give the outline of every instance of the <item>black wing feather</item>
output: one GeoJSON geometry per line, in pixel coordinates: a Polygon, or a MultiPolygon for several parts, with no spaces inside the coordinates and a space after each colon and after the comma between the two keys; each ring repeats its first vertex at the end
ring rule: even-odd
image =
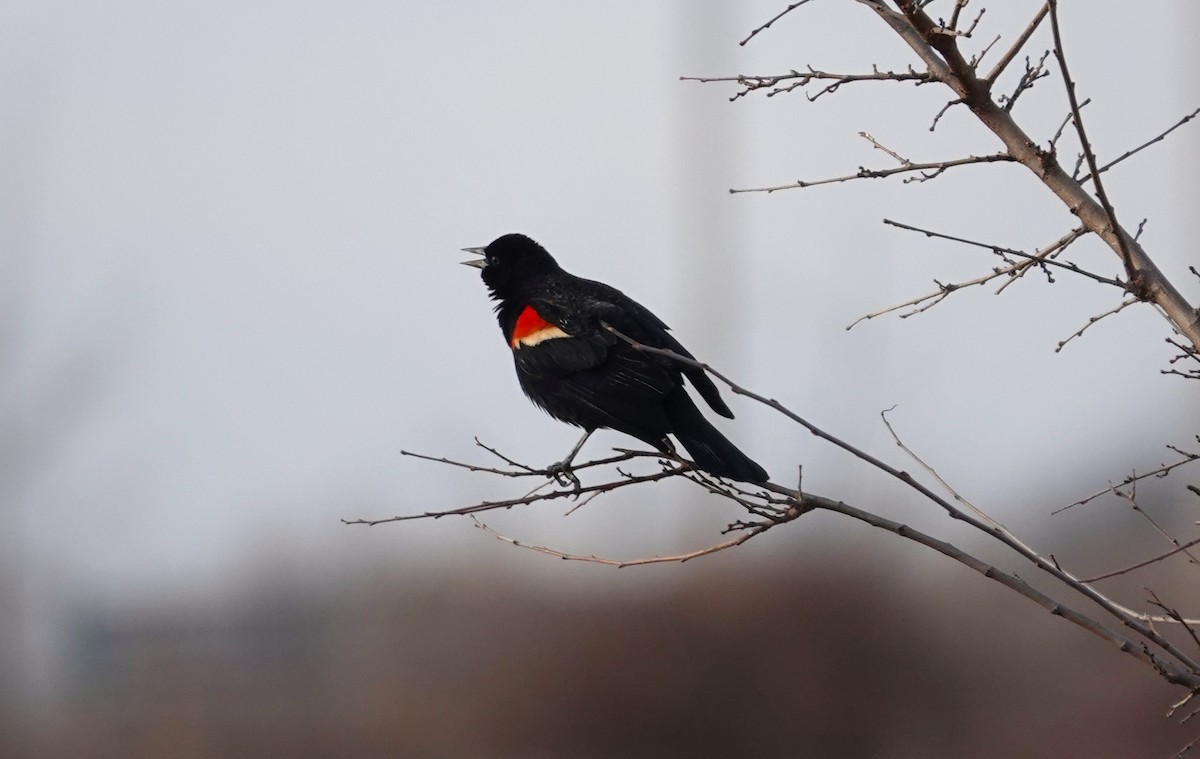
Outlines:
{"type": "MultiPolygon", "coordinates": [[[[620,339],[600,327],[599,321],[607,322],[624,334],[645,345],[671,351],[694,361],[694,357],[669,331],[669,326],[647,308],[610,286],[590,280],[576,280],[587,288],[587,298],[570,310],[550,300],[540,299],[530,302],[542,317],[573,335],[588,335],[611,344],[620,339]],[[587,314],[583,320],[579,314],[587,314]]],[[[703,369],[679,362],[668,362],[678,371],[682,372],[714,411],[730,419],[735,416],[722,398],[716,385],[703,369]]]]}
{"type": "Polygon", "coordinates": [[[664,450],[664,434],[671,426],[663,407],[664,398],[680,385],[673,363],[639,353],[607,331],[597,328],[572,335],[570,320],[560,320],[553,305],[533,302],[533,306],[542,318],[566,331],[571,336],[549,339],[531,346],[519,347],[513,351],[519,381],[527,396],[557,419],[589,429],[605,427],[625,432],[664,450]]]}

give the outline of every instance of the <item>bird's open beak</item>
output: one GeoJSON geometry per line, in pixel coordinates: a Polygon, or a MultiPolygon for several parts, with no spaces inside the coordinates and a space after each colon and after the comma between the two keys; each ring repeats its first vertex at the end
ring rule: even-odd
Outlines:
{"type": "MultiPolygon", "coordinates": [[[[480,269],[483,269],[487,264],[485,258],[480,258],[460,262],[464,265],[480,269]]],[[[484,256],[485,247],[471,247],[462,249],[462,252],[466,252],[478,256],[484,256]]]]}

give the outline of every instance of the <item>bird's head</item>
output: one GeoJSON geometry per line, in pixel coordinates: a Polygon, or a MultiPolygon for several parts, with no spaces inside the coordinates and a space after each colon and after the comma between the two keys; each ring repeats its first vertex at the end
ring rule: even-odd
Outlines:
{"type": "Polygon", "coordinates": [[[461,263],[480,269],[482,278],[494,298],[501,299],[517,296],[522,290],[541,277],[560,270],[556,261],[545,249],[532,239],[522,234],[514,233],[501,236],[485,247],[466,248],[462,250],[482,257],[461,263]]]}

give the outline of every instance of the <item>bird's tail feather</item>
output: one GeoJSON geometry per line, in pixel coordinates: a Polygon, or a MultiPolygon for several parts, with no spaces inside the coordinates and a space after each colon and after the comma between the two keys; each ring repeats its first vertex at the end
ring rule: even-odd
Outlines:
{"type": "Polygon", "coordinates": [[[680,386],[666,398],[665,411],[672,425],[672,431],[699,467],[715,475],[741,481],[761,483],[769,479],[767,472],[758,464],[744,454],[706,419],[684,389],[680,386]]]}

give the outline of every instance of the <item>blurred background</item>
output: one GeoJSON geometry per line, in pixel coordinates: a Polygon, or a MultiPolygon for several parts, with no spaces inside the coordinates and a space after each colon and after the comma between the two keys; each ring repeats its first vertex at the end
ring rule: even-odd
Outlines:
{"type": "MultiPolygon", "coordinates": [[[[1080,277],[1031,275],[1004,292],[966,290],[914,319],[882,318],[845,330],[859,316],[997,266],[987,253],[884,227],[883,217],[1032,252],[1073,227],[1069,213],[1020,166],[966,166],[927,183],[857,182],[780,193],[731,195],[726,190],[842,175],[891,161],[856,134],[862,130],[915,162],[994,152],[1000,145],[960,108],[928,131],[947,91],[892,83],[850,85],[811,104],[802,93],[728,101],[736,86],[678,81],[681,76],[907,68],[913,55],[870,11],[850,1],[806,5],[743,47],[736,44],[785,2],[553,3],[117,0],[107,3],[7,0],[0,10],[0,756],[166,757],[1167,756],[1195,735],[1163,714],[1182,695],[1132,658],[940,556],[832,514],[813,514],[737,549],[687,564],[623,569],[559,561],[500,542],[462,520],[345,527],[339,520],[418,512],[520,495],[527,486],[401,456],[401,449],[488,464],[474,437],[537,466],[559,459],[577,436],[523,399],[477,272],[458,265],[460,250],[517,230],[541,240],[571,272],[609,282],[656,310],[695,354],[845,439],[909,469],[878,418],[885,408],[905,440],[966,496],[1080,575],[1112,570],[1170,548],[1126,503],[1112,496],[1052,517],[1052,510],[1175,457],[1164,445],[1196,446],[1196,385],[1167,375],[1169,325],[1147,306],[1102,321],[1056,355],[1054,346],[1121,297],[1080,277]]],[[[1101,161],[1143,143],[1197,106],[1199,8],[1185,1],[1063,3],[1067,52],[1101,161]]],[[[572,514],[558,501],[486,516],[500,533],[576,553],[635,559],[714,544],[737,512],[675,482],[600,498],[572,514]]],[[[861,465],[765,409],[738,398],[725,430],[782,483],[803,463],[805,488],[908,522],[1027,576],[1029,570],[861,465]]],[[[1192,300],[1198,133],[1190,125],[1104,176],[1126,226],[1148,219],[1141,241],[1192,300]]],[[[1197,615],[1196,566],[1180,557],[1102,586],[1131,607],[1146,608],[1147,589],[1197,615]]],[[[1197,502],[1184,475],[1139,486],[1141,507],[1181,540],[1196,536],[1197,502]]],[[[1062,83],[1053,75],[1022,96],[1015,112],[1034,137],[1045,142],[1066,116],[1062,83]]],[[[1041,3],[992,2],[967,50],[1004,49],[1041,3]]],[[[1085,239],[1070,257],[1104,275],[1120,273],[1112,251],[1085,239]]],[[[588,444],[594,455],[630,441],[605,432],[588,444]]]]}

